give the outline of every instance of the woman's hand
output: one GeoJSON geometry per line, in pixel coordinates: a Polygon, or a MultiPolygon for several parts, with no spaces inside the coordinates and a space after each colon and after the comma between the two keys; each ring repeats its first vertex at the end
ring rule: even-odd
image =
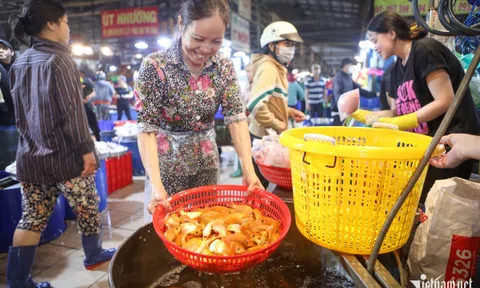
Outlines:
{"type": "Polygon", "coordinates": [[[291,108],[290,107],[289,116],[290,118],[294,119],[295,122],[299,123],[305,120],[305,114],[302,112],[298,110],[291,108]]]}
{"type": "Polygon", "coordinates": [[[165,190],[163,186],[164,185],[153,185],[152,183],[152,195],[150,203],[148,207],[148,209],[149,213],[153,215],[155,210],[155,207],[160,204],[161,205],[167,210],[171,209],[171,205],[168,201],[168,194],[165,190]]]}
{"type": "Polygon", "coordinates": [[[442,137],[439,144],[449,145],[451,149],[448,153],[430,160],[430,164],[435,167],[440,168],[454,168],[458,166],[465,161],[471,158],[475,158],[476,152],[478,150],[480,150],[479,146],[479,136],[470,135],[466,134],[452,134],[442,137]]]}
{"type": "Polygon", "coordinates": [[[256,189],[260,189],[265,190],[265,189],[261,183],[254,171],[246,173],[244,173],[243,184],[246,186],[248,186],[248,190],[249,192],[253,192],[256,189]]]}

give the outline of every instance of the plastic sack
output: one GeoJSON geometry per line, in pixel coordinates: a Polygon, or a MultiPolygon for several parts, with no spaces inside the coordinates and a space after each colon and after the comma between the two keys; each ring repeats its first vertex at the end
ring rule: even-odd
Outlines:
{"type": "Polygon", "coordinates": [[[110,142],[95,142],[95,147],[97,155],[98,155],[99,159],[103,159],[113,157],[118,157],[123,155],[127,153],[128,151],[128,147],[123,146],[110,142]]]}
{"type": "Polygon", "coordinates": [[[458,286],[454,285],[448,287],[474,287],[465,284],[473,277],[480,247],[480,224],[478,220],[480,216],[480,184],[458,178],[453,178],[444,180],[437,180],[428,195],[425,203],[426,211],[421,218],[422,223],[417,227],[409,253],[407,262],[410,272],[410,279],[418,283],[422,280],[429,281],[433,279],[439,282],[446,281],[454,283],[461,281],[458,286]]]}
{"type": "Polygon", "coordinates": [[[480,75],[478,75],[473,77],[469,85],[470,90],[476,107],[480,109],[480,75]]]}
{"type": "Polygon", "coordinates": [[[263,165],[284,168],[289,168],[290,164],[289,149],[283,146],[279,142],[279,137],[276,133],[265,136],[261,139],[255,139],[253,142],[252,154],[256,162],[262,163],[263,165]]]}
{"type": "MultiPolygon", "coordinates": [[[[467,70],[470,65],[470,64],[473,59],[474,54],[472,53],[466,54],[468,55],[463,55],[459,53],[455,53],[456,57],[460,60],[461,64],[465,71],[466,70],[467,70]]],[[[480,63],[479,65],[476,70],[477,70],[477,73],[480,73],[480,63]]]]}
{"type": "Polygon", "coordinates": [[[131,138],[136,139],[138,132],[137,128],[137,124],[133,123],[128,123],[128,122],[122,126],[120,126],[114,127],[115,133],[119,138],[131,138]]]}
{"type": "Polygon", "coordinates": [[[11,175],[15,176],[17,172],[16,165],[16,161],[12,163],[5,168],[5,171],[11,175]]]}
{"type": "Polygon", "coordinates": [[[359,108],[360,102],[360,91],[359,89],[355,89],[347,92],[341,95],[338,101],[338,108],[339,112],[340,120],[343,121],[352,114],[359,108]]]}

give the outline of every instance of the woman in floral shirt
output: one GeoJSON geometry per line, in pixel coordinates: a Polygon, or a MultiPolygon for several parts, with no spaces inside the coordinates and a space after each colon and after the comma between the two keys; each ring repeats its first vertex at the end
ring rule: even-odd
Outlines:
{"type": "Polygon", "coordinates": [[[135,108],[138,112],[139,144],[142,159],[152,186],[152,197],[148,210],[152,213],[155,206],[161,204],[168,207],[167,196],[194,187],[216,184],[219,165],[219,156],[215,141],[214,116],[220,104],[235,146],[245,172],[244,181],[252,191],[256,187],[262,188],[252,166],[250,139],[245,115],[243,111],[235,70],[231,61],[218,52],[221,47],[230,12],[227,0],[207,0],[201,1],[202,8],[198,7],[198,1],[189,0],[183,2],[178,18],[179,35],[172,46],[165,51],[153,53],[144,59],[135,88],[136,103],[135,108]]]}

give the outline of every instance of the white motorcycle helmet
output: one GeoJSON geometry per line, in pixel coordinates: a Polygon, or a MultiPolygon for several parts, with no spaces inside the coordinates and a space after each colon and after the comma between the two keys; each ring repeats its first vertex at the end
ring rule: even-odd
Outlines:
{"type": "Polygon", "coordinates": [[[278,21],[270,24],[264,29],[260,39],[260,43],[262,48],[271,43],[285,40],[289,40],[295,42],[303,43],[303,39],[300,36],[295,26],[288,22],[284,21],[278,21]]]}

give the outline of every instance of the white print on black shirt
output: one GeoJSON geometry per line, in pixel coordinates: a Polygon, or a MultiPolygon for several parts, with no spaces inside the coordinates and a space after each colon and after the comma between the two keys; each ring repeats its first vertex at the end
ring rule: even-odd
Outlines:
{"type": "MultiPolygon", "coordinates": [[[[397,92],[396,103],[396,107],[397,115],[404,115],[416,112],[417,111],[422,108],[421,104],[416,95],[413,88],[413,79],[404,83],[398,87],[397,92]]],[[[427,135],[429,131],[427,123],[420,123],[418,127],[408,130],[415,133],[427,135]]]]}

